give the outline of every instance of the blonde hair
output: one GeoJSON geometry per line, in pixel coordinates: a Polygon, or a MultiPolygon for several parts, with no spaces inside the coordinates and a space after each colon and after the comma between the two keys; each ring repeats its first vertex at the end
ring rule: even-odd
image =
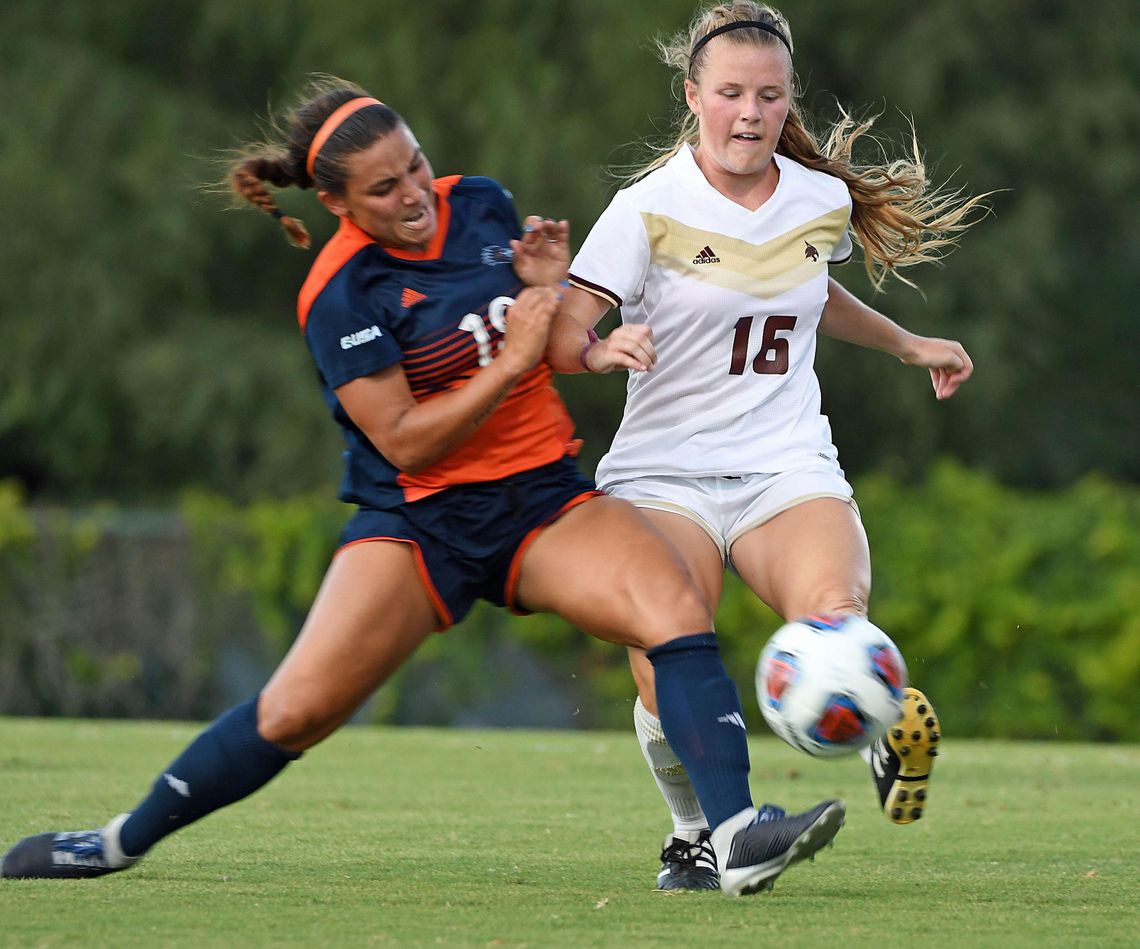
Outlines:
{"type": "MultiPolygon", "coordinates": [[[[882,142],[869,135],[883,157],[878,164],[857,165],[853,155],[854,143],[869,133],[877,116],[857,120],[840,107],[840,116],[820,143],[811,131],[800,108],[794,74],[790,108],[775,151],[805,166],[839,178],[846,184],[853,203],[851,219],[853,238],[862,250],[867,274],[875,289],[879,291],[890,274],[914,287],[898,270],[941,258],[978,219],[970,212],[988,210],[982,202],[988,195],[966,196],[961,188],[931,187],[912,123],[908,156],[888,159],[882,142]]],[[[730,23],[750,20],[765,23],[785,37],[789,52],[795,48],[788,20],[775,8],[745,0],[699,10],[687,29],[656,43],[662,62],[678,71],[674,80],[680,94],[685,77],[698,83],[707,54],[707,45],[691,56],[694,46],[711,31],[730,23]]],[[[654,158],[624,179],[628,185],[662,166],[683,147],[699,145],[698,117],[685,107],[672,145],[654,149],[654,158]]],[[[780,38],[765,30],[741,28],[724,33],[719,39],[740,44],[783,48],[780,38]]]]}

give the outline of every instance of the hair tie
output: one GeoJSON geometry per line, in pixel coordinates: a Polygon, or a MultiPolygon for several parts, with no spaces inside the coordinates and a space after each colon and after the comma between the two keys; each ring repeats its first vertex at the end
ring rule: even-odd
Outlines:
{"type": "Polygon", "coordinates": [[[579,351],[579,362],[583,369],[588,372],[595,372],[588,365],[587,360],[587,356],[590,350],[599,342],[599,338],[596,332],[592,328],[586,329],[587,341],[579,351]]]}
{"type": "Polygon", "coordinates": [[[364,96],[349,100],[336,109],[324,122],[317,132],[309,146],[306,163],[307,173],[312,179],[315,160],[328,139],[347,118],[361,109],[371,105],[383,105],[381,101],[372,97],[364,96]]]}
{"type": "Polygon", "coordinates": [[[689,68],[691,73],[693,61],[700,50],[708,41],[717,36],[730,31],[743,28],[754,28],[762,30],[774,36],[781,41],[792,56],[792,49],[788,40],[780,30],[768,23],[754,20],[732,22],[713,29],[698,40],[694,45],[690,54],[690,61],[689,68]]]}

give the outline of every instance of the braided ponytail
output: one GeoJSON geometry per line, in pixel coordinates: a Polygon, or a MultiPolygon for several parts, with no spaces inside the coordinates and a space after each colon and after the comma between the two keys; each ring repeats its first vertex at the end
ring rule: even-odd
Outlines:
{"type": "Polygon", "coordinates": [[[284,172],[283,163],[264,157],[249,157],[232,170],[229,176],[229,183],[236,193],[277,220],[285,232],[286,237],[292,245],[307,250],[311,245],[311,236],[301,220],[286,215],[279,209],[264,182],[268,181],[280,187],[293,183],[284,172]]]}

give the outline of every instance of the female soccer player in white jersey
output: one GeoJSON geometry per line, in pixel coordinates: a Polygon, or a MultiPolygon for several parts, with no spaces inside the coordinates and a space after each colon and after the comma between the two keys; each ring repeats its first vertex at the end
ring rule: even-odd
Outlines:
{"type": "MultiPolygon", "coordinates": [[[[682,73],[688,114],[674,144],[614,197],[569,268],[571,285],[547,356],[561,372],[631,370],[623,421],[596,474],[599,488],[638,505],[679,550],[712,604],[718,601],[728,563],[760,598],[785,619],[820,613],[866,613],[871,575],[867,538],[832,441],[813,367],[817,332],[886,352],[929,370],[937,399],[949,398],[972,373],[971,360],[959,342],[914,336],[854,297],[828,276],[828,264],[845,262],[857,241],[876,286],[897,269],[934,258],[966,228],[979,200],[928,187],[919,155],[880,167],[855,166],[850,147],[871,126],[843,116],[821,147],[806,127],[795,99],[791,31],[781,13],[756,3],[739,2],[698,12],[689,29],[660,47],[664,60],[682,73]],[[591,329],[610,307],[621,307],[622,325],[601,342],[591,329]]],[[[718,883],[705,822],[685,770],[664,739],[656,714],[653,669],[636,648],[630,660],[639,693],[634,722],[645,756],[674,817],[674,834],[665,841],[661,888],[714,888],[718,883]]],[[[925,695],[908,689],[903,723],[873,749],[872,767],[885,814],[899,824],[921,817],[939,724],[925,695]]]]}

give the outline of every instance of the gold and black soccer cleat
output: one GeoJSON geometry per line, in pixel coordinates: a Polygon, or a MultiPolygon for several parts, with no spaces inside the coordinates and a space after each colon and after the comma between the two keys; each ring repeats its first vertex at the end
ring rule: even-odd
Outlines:
{"type": "Polygon", "coordinates": [[[913,688],[905,688],[902,699],[902,716],[888,731],[886,735],[871,746],[871,769],[884,813],[888,819],[897,824],[907,824],[922,818],[928,797],[930,772],[939,751],[941,732],[939,720],[930,702],[922,692],[913,688]]]}

